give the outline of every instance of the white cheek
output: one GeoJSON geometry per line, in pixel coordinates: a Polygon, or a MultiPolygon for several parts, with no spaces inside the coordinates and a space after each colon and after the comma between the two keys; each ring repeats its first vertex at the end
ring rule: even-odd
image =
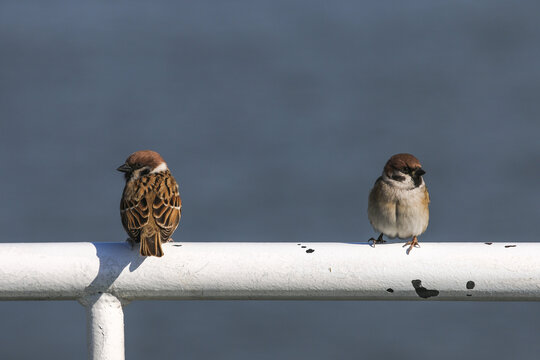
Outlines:
{"type": "Polygon", "coordinates": [[[406,175],[406,180],[402,183],[405,184],[407,188],[414,188],[415,186],[414,181],[410,175],[406,175]]]}
{"type": "MultiPolygon", "coordinates": [[[[149,167],[144,167],[134,171],[131,176],[130,179],[130,181],[133,181],[139,179],[141,177],[141,173],[150,169],[149,167]]],[[[154,172],[156,171],[151,171],[154,172]]]]}
{"type": "Polygon", "coordinates": [[[137,171],[132,172],[132,174],[129,180],[130,181],[132,181],[137,180],[140,176],[140,170],[135,170],[137,171]]]}
{"type": "Polygon", "coordinates": [[[397,175],[405,177],[405,181],[398,181],[388,177],[384,172],[382,176],[384,181],[399,189],[411,189],[416,187],[412,178],[410,175],[401,173],[402,172],[396,172],[395,175],[397,175]]]}
{"type": "Polygon", "coordinates": [[[155,168],[151,173],[156,173],[163,172],[167,170],[168,170],[168,168],[165,162],[163,162],[155,168]]]}

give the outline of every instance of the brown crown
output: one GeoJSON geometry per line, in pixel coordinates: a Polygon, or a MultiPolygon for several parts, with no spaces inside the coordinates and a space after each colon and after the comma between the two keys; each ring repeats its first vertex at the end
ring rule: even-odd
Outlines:
{"type": "Polygon", "coordinates": [[[161,156],[161,155],[154,151],[148,150],[141,150],[143,151],[138,151],[130,155],[126,160],[126,164],[133,166],[136,164],[140,164],[142,166],[149,166],[153,169],[165,161],[161,156]]]}
{"type": "Polygon", "coordinates": [[[387,162],[384,168],[384,172],[388,175],[392,173],[394,169],[401,169],[405,167],[412,169],[417,169],[422,167],[418,159],[414,156],[410,154],[406,153],[401,153],[392,156],[387,162]]]}

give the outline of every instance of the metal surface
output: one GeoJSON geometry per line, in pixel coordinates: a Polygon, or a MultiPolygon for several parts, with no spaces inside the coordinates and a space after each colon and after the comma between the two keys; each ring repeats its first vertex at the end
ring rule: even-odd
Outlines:
{"type": "Polygon", "coordinates": [[[378,245],[374,248],[366,244],[330,243],[174,243],[164,245],[165,256],[161,258],[143,258],[126,243],[62,243],[0,244],[0,300],[51,299],[79,299],[99,292],[112,294],[121,300],[158,299],[269,299],[380,300],[517,300],[540,300],[540,243],[435,243],[423,242],[408,255],[400,243],[378,245]]]}
{"type": "Polygon", "coordinates": [[[186,299],[286,299],[294,300],[311,299],[338,300],[515,300],[540,300],[540,243],[426,243],[407,254],[401,243],[376,245],[343,243],[170,243],[164,245],[165,256],[144,258],[126,243],[25,243],[0,244],[0,300],[77,300],[86,307],[89,360],[124,360],[124,323],[122,306],[131,300],[186,299]]]}
{"type": "Polygon", "coordinates": [[[80,300],[81,304],[86,307],[87,315],[87,339],[89,360],[122,360],[125,358],[124,345],[124,318],[122,305],[121,301],[112,295],[105,293],[103,294],[97,294],[86,297],[80,300]]]}

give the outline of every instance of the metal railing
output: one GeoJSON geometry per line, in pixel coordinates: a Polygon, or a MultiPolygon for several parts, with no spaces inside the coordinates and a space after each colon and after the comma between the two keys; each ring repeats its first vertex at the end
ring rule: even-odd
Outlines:
{"type": "Polygon", "coordinates": [[[400,243],[373,246],[363,243],[182,243],[164,244],[165,257],[159,258],[143,258],[127,243],[0,243],[0,300],[78,300],[87,310],[89,359],[111,360],[124,359],[124,333],[123,306],[134,300],[186,299],[321,300],[391,300],[512,301],[540,301],[540,243],[435,243],[423,242],[408,255],[400,243]]]}

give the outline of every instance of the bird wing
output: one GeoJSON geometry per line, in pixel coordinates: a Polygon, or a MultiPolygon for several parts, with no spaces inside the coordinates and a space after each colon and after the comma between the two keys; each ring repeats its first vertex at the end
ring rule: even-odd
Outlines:
{"type": "Polygon", "coordinates": [[[177,227],[179,223],[181,215],[181,199],[179,195],[178,185],[170,173],[163,178],[156,190],[156,195],[154,198],[152,206],[153,208],[152,214],[160,232],[161,238],[161,242],[166,242],[170,237],[177,227]]]}
{"type": "Polygon", "coordinates": [[[149,208],[147,198],[148,188],[149,190],[148,184],[144,184],[139,181],[133,181],[126,184],[120,206],[122,223],[126,231],[131,238],[138,241],[140,238],[141,229],[148,223],[149,217],[149,208]]]}

